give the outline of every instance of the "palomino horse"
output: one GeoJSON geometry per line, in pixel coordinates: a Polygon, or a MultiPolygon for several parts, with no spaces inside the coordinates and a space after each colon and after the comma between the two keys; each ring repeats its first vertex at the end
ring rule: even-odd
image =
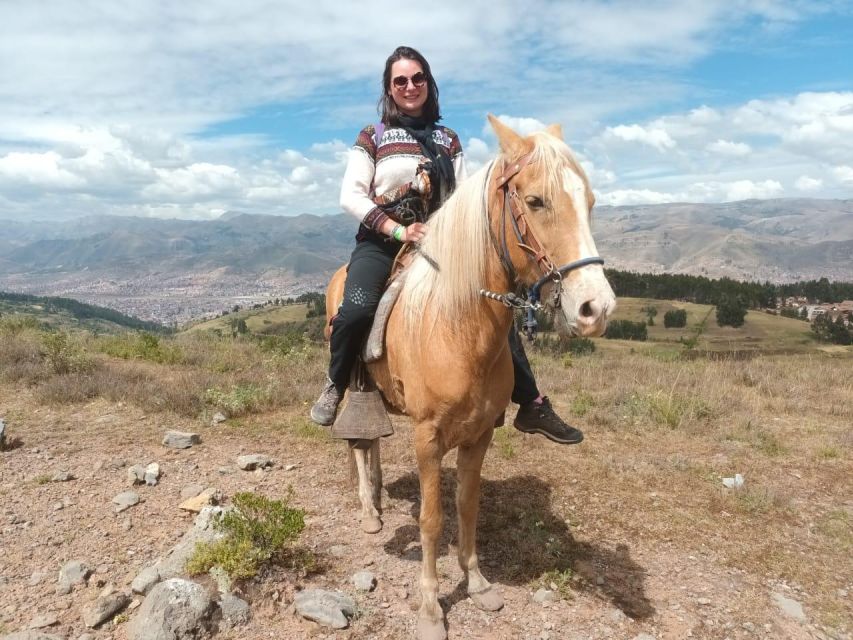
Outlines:
{"type": "MultiPolygon", "coordinates": [[[[595,201],[586,175],[563,140],[557,124],[525,139],[490,115],[502,152],[496,160],[467,179],[432,217],[418,256],[410,266],[400,297],[388,320],[385,357],[367,367],[388,404],[412,418],[421,492],[420,526],[422,550],[421,601],[418,625],[419,640],[441,640],[447,637],[439,603],[436,555],[442,524],[439,471],[446,452],[458,447],[457,467],[458,561],[467,579],[467,591],[477,607],[494,612],[504,606],[502,597],[480,572],[476,550],[476,525],[479,507],[481,467],[496,421],[509,404],[514,379],[507,338],[514,319],[512,309],[499,301],[520,283],[539,290],[556,306],[566,328],[575,335],[600,336],[616,303],[590,232],[590,212],[595,201]]],[[[381,526],[378,513],[381,476],[378,439],[368,452],[356,451],[364,530],[375,533],[381,526]]],[[[329,285],[326,310],[332,315],[341,301],[345,272],[342,268],[329,285]]]]}

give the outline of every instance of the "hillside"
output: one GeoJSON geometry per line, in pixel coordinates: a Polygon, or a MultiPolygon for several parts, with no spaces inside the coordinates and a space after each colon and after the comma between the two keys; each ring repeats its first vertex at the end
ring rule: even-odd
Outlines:
{"type": "MultiPolygon", "coordinates": [[[[347,260],[354,242],[356,223],[349,215],[280,217],[234,213],[209,221],[94,216],[62,223],[8,221],[0,223],[0,289],[43,295],[62,295],[113,308],[141,318],[183,323],[195,317],[216,315],[238,303],[244,307],[323,288],[331,272],[347,260]]],[[[609,268],[645,272],[667,272],[777,282],[822,278],[853,281],[853,201],[794,199],[708,204],[681,204],[595,208],[593,218],[597,245],[609,268]]]]}

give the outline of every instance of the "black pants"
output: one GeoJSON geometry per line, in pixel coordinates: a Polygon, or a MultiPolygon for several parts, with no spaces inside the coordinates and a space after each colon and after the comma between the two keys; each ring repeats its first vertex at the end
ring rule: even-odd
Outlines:
{"type": "MultiPolygon", "coordinates": [[[[400,244],[396,242],[388,242],[377,236],[360,241],[353,252],[350,260],[342,303],[332,324],[333,330],[330,343],[331,355],[329,370],[329,378],[338,385],[344,386],[349,383],[350,373],[369,329],[400,244]]],[[[521,341],[513,325],[510,330],[509,341],[515,380],[511,401],[520,404],[530,402],[540,395],[521,341]]]]}

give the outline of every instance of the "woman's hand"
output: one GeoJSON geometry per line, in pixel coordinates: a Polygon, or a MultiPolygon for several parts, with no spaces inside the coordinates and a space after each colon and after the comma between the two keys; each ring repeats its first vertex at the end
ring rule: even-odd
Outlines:
{"type": "Polygon", "coordinates": [[[403,242],[421,242],[425,236],[427,231],[427,227],[425,224],[416,222],[405,228],[405,232],[403,238],[403,242]]]}

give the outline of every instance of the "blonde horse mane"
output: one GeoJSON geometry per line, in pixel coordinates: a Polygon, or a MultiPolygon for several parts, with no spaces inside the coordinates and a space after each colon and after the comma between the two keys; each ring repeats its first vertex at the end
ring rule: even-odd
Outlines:
{"type": "MultiPolygon", "coordinates": [[[[488,199],[492,188],[492,168],[492,162],[463,181],[448,200],[428,221],[428,231],[420,249],[430,260],[420,256],[411,264],[402,296],[405,307],[405,324],[409,332],[419,333],[428,306],[432,320],[439,318],[453,324],[457,324],[480,297],[479,292],[483,285],[489,252],[493,251],[489,235],[488,199]]],[[[548,177],[545,198],[553,199],[554,191],[562,188],[561,169],[567,166],[581,177],[588,190],[587,177],[566,144],[554,136],[541,132],[531,135],[534,145],[531,165],[548,177]]]]}

